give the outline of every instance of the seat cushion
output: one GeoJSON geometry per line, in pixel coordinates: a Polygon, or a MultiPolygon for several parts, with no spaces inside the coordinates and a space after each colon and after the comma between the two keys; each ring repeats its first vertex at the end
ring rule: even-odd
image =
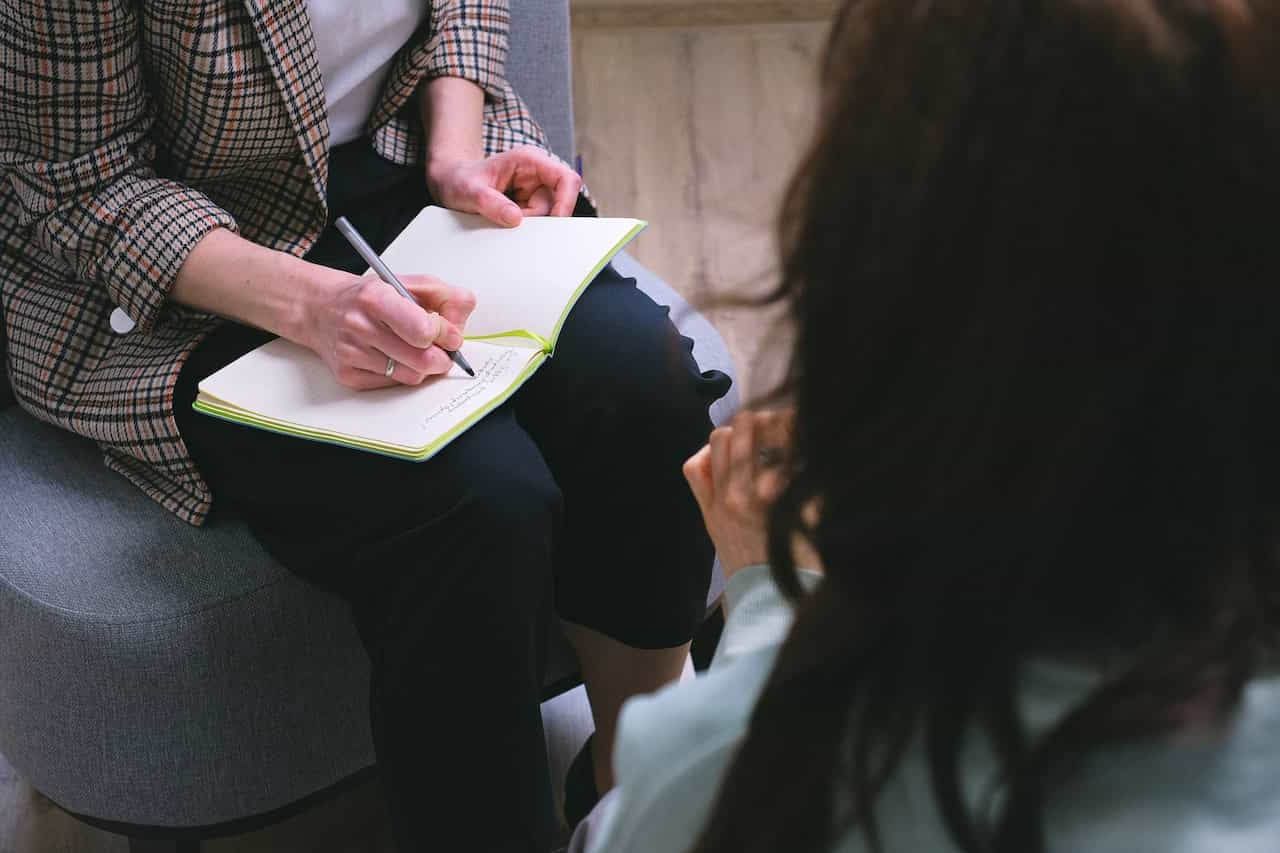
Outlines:
{"type": "MultiPolygon", "coordinates": [[[[11,408],[0,415],[0,556],[0,751],[28,782],[67,810],[107,820],[158,826],[206,826],[272,811],[329,786],[374,763],[366,711],[368,664],[343,603],[300,582],[268,556],[239,519],[217,514],[203,529],[192,528],[162,510],[124,479],[104,467],[97,447],[11,408]]],[[[576,668],[571,649],[555,631],[547,662],[546,684],[566,687],[576,668]]]]}
{"type": "Polygon", "coordinates": [[[342,603],[300,583],[268,557],[240,522],[225,517],[197,531],[162,510],[124,479],[104,468],[98,448],[11,408],[0,413],[0,586],[0,751],[32,785],[71,811],[111,820],[166,826],[203,826],[268,811],[332,784],[373,763],[366,713],[367,663],[342,603]]]}

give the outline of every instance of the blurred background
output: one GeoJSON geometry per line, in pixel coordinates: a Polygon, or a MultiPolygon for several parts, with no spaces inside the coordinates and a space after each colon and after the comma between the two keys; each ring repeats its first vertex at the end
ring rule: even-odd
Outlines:
{"type": "Polygon", "coordinates": [[[836,3],[826,0],[572,0],[577,141],[586,181],[604,214],[645,218],[651,225],[632,248],[633,254],[704,311],[721,331],[739,367],[741,387],[749,395],[766,389],[781,363],[784,347],[772,345],[775,336],[786,337],[767,312],[710,306],[717,295],[756,291],[773,283],[774,219],[786,181],[804,150],[815,112],[818,56],[836,3]]]}

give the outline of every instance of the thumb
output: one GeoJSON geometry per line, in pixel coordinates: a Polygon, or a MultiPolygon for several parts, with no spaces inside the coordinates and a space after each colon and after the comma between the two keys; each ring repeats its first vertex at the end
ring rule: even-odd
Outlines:
{"type": "Polygon", "coordinates": [[[505,227],[515,227],[521,223],[523,216],[518,205],[493,188],[481,188],[476,197],[477,212],[493,223],[505,227]]]}
{"type": "Polygon", "coordinates": [[[685,462],[682,470],[700,508],[705,516],[713,497],[713,486],[711,474],[710,456],[711,452],[709,444],[696,453],[685,462]]]}

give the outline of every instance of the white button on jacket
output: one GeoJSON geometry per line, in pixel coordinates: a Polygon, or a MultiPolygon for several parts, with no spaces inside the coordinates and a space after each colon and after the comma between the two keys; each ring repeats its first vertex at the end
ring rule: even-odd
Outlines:
{"type": "Polygon", "coordinates": [[[118,307],[111,312],[109,320],[112,330],[116,333],[122,335],[130,333],[136,327],[136,322],[125,313],[123,309],[118,307]]]}

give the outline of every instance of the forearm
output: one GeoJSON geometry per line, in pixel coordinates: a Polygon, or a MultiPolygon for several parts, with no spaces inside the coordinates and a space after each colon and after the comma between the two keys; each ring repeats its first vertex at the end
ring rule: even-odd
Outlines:
{"type": "Polygon", "coordinates": [[[425,81],[419,91],[419,107],[427,145],[427,180],[432,183],[433,168],[461,160],[479,160],[484,157],[483,126],[484,92],[479,86],[467,80],[456,77],[439,77],[425,81]]]}
{"type": "Polygon", "coordinates": [[[170,298],[181,304],[271,332],[314,349],[311,339],[314,306],[324,301],[352,278],[350,274],[313,264],[288,254],[258,245],[226,229],[215,229],[205,236],[189,254],[170,290],[170,298]]]}

